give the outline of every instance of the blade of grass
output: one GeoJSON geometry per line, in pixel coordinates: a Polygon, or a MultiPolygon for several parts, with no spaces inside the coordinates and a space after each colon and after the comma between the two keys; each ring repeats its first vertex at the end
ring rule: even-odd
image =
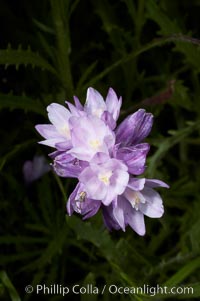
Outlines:
{"type": "Polygon", "coordinates": [[[6,272],[4,271],[0,271],[0,280],[1,280],[3,284],[6,288],[7,289],[12,301],[21,301],[21,299],[18,294],[15,288],[9,278],[6,272]]]}

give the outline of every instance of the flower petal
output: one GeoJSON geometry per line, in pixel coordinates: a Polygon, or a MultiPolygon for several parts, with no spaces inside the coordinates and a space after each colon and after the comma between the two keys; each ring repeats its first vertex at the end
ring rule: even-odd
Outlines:
{"type": "Polygon", "coordinates": [[[118,100],[118,98],[115,92],[112,88],[110,88],[107,95],[105,103],[106,103],[107,111],[112,115],[114,120],[116,121],[118,119],[122,102],[121,96],[118,100]]]}
{"type": "Polygon", "coordinates": [[[164,182],[160,180],[154,179],[146,179],[145,184],[146,182],[147,187],[153,188],[158,187],[170,188],[169,187],[169,185],[164,182]]]}
{"type": "Polygon", "coordinates": [[[90,87],[89,89],[88,87],[86,101],[84,108],[88,115],[89,114],[96,116],[100,118],[102,114],[106,109],[106,106],[103,98],[100,93],[96,90],[90,87]]]}
{"type": "Polygon", "coordinates": [[[54,125],[48,124],[40,124],[35,126],[36,129],[40,134],[42,136],[46,139],[48,139],[60,137],[60,135],[56,129],[54,125]]]}
{"type": "Polygon", "coordinates": [[[116,220],[124,232],[125,232],[125,217],[123,216],[127,216],[125,214],[126,210],[124,207],[124,205],[126,201],[124,198],[119,196],[117,199],[116,205],[114,206],[113,207],[113,215],[116,220]]]}
{"type": "Polygon", "coordinates": [[[67,205],[67,210],[69,215],[73,215],[72,214],[74,211],[84,216],[83,219],[86,219],[96,214],[98,211],[101,205],[101,202],[96,200],[89,199],[85,193],[85,189],[83,184],[78,183],[76,187],[70,196],[67,205]],[[83,195],[83,197],[80,196],[83,195]]]}
{"type": "Polygon", "coordinates": [[[145,182],[145,178],[130,178],[128,185],[127,184],[128,188],[129,188],[135,191],[139,191],[143,189],[144,187],[145,182]]]}
{"type": "Polygon", "coordinates": [[[78,110],[83,111],[84,109],[78,98],[79,97],[74,96],[74,101],[75,105],[78,110]]]}
{"type": "MultiPolygon", "coordinates": [[[[59,137],[45,140],[38,142],[39,144],[46,145],[52,147],[54,147],[59,149],[60,142],[61,143],[65,143],[65,139],[62,137],[57,136],[59,137]],[[58,147],[57,146],[58,144],[58,147]]],[[[62,148],[60,149],[62,150],[64,149],[62,148]]],[[[66,149],[65,147],[64,150],[66,149]]]]}
{"type": "Polygon", "coordinates": [[[64,102],[67,104],[70,111],[73,116],[80,116],[81,114],[80,110],[75,107],[74,105],[67,101],[64,102]]]}
{"type": "Polygon", "coordinates": [[[108,125],[111,130],[115,129],[116,125],[116,122],[113,117],[108,111],[104,111],[101,117],[101,119],[106,123],[104,124],[108,125]]]}
{"type": "Polygon", "coordinates": [[[71,114],[69,110],[63,106],[59,104],[55,103],[51,103],[47,108],[48,114],[49,119],[54,126],[59,130],[60,129],[64,126],[68,124],[68,119],[70,118],[71,114]]]}
{"type": "Polygon", "coordinates": [[[119,148],[117,152],[116,157],[124,162],[128,167],[128,169],[130,173],[135,175],[139,175],[143,173],[145,169],[146,156],[148,152],[150,147],[148,143],[143,143],[132,147],[125,147],[119,148]]]}
{"type": "Polygon", "coordinates": [[[141,236],[145,235],[146,230],[145,228],[144,217],[143,213],[132,208],[131,212],[129,213],[127,217],[127,221],[128,223],[131,227],[137,234],[141,236]]]}
{"type": "Polygon", "coordinates": [[[67,140],[63,139],[65,141],[61,141],[55,144],[55,146],[58,150],[65,151],[66,151],[71,148],[72,144],[71,146],[71,140],[67,140]]]}
{"type": "Polygon", "coordinates": [[[54,170],[59,176],[64,177],[69,177],[78,178],[79,174],[83,171],[84,168],[88,166],[88,163],[84,161],[77,160],[77,159],[66,153],[63,153],[55,157],[53,166],[54,170]]]}
{"type": "Polygon", "coordinates": [[[102,200],[106,195],[107,189],[103,183],[104,182],[99,181],[99,180],[97,176],[90,167],[86,167],[83,171],[79,176],[79,181],[84,184],[85,188],[85,192],[86,191],[89,198],[98,200],[102,200]]]}
{"type": "Polygon", "coordinates": [[[115,218],[113,214],[113,204],[112,204],[108,206],[102,206],[103,220],[106,227],[111,231],[113,229],[118,230],[120,229],[120,225],[118,223],[115,219],[115,218]]]}
{"type": "Polygon", "coordinates": [[[115,172],[114,176],[114,180],[111,176],[111,186],[115,186],[115,192],[117,195],[121,195],[123,193],[127,186],[129,181],[129,175],[127,171],[121,169],[117,169],[115,172]]]}
{"type": "Polygon", "coordinates": [[[94,116],[84,116],[80,118],[75,117],[71,117],[69,122],[71,129],[71,139],[73,147],[70,151],[70,153],[74,154],[78,159],[90,161],[94,155],[98,152],[103,152],[108,153],[109,149],[114,145],[115,139],[114,133],[105,124],[102,120],[94,116]]]}
{"type": "Polygon", "coordinates": [[[42,156],[34,156],[33,160],[31,161],[25,161],[24,165],[23,166],[23,173],[26,183],[30,183],[38,179],[44,175],[46,173],[50,171],[50,166],[46,161],[46,159],[42,156]]]}
{"type": "Polygon", "coordinates": [[[79,160],[83,160],[84,162],[84,160],[89,162],[93,156],[93,154],[91,154],[90,150],[84,147],[74,147],[68,151],[68,154],[70,154],[79,160]]]}
{"type": "Polygon", "coordinates": [[[146,188],[146,186],[141,193],[143,196],[146,202],[147,203],[140,203],[139,208],[139,209],[143,214],[152,218],[159,218],[163,215],[164,211],[163,203],[159,193],[150,188],[146,188]]]}
{"type": "Polygon", "coordinates": [[[126,118],[118,127],[116,131],[116,143],[121,143],[126,146],[130,145],[134,145],[139,143],[148,135],[151,130],[152,125],[153,121],[153,115],[150,113],[146,113],[144,109],[139,109],[138,111],[131,115],[126,118]]]}
{"type": "Polygon", "coordinates": [[[89,200],[85,201],[82,207],[82,211],[81,214],[85,216],[83,218],[84,220],[89,218],[95,215],[98,211],[101,205],[101,202],[97,200],[87,199],[89,200]]]}
{"type": "Polygon", "coordinates": [[[73,214],[74,210],[74,203],[76,196],[78,192],[81,187],[81,185],[82,184],[78,183],[73,191],[69,197],[67,204],[67,211],[70,217],[73,214]]]}

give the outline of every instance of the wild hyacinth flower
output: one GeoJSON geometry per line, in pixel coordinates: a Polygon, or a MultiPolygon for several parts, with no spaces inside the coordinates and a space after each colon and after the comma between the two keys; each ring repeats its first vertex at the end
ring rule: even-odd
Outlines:
{"type": "Polygon", "coordinates": [[[134,231],[140,235],[145,235],[145,230],[144,215],[153,218],[159,218],[164,214],[164,209],[162,200],[160,196],[153,188],[158,187],[163,187],[168,188],[169,186],[165,183],[161,181],[152,179],[141,179],[131,178],[124,193],[119,197],[109,206],[103,206],[104,221],[106,225],[109,229],[117,229],[121,228],[124,232],[127,225],[131,226],[134,231]]]}
{"type": "Polygon", "coordinates": [[[140,109],[134,113],[130,115],[117,127],[116,132],[116,143],[120,143],[122,145],[127,147],[130,146],[137,145],[137,144],[142,142],[149,134],[151,130],[153,122],[153,115],[150,113],[146,113],[144,109],[140,109]]]}
{"type": "Polygon", "coordinates": [[[122,98],[118,98],[115,92],[112,88],[109,88],[105,101],[104,100],[101,94],[96,90],[92,88],[88,88],[87,92],[86,101],[84,106],[80,103],[79,99],[75,96],[74,98],[75,106],[68,102],[67,103],[71,112],[77,115],[77,112],[79,112],[79,115],[85,113],[86,115],[95,116],[101,119],[113,130],[116,126],[116,122],[119,116],[121,106],[122,102],[122,98]]]}
{"type": "Polygon", "coordinates": [[[90,115],[96,116],[100,118],[105,121],[106,124],[113,130],[116,126],[116,122],[119,116],[121,106],[122,102],[122,98],[121,97],[118,99],[116,94],[112,88],[109,89],[105,102],[103,98],[99,92],[92,88],[89,88],[87,92],[87,96],[86,101],[84,108],[85,112],[90,115]]]}
{"type": "Polygon", "coordinates": [[[115,157],[124,162],[128,167],[128,172],[134,175],[138,175],[142,174],[145,170],[145,165],[147,153],[149,152],[150,147],[148,143],[141,143],[148,135],[152,127],[153,121],[153,115],[150,113],[146,113],[144,109],[140,109],[133,114],[129,116],[117,127],[116,132],[116,142],[117,146],[115,150],[115,157]]]}
{"type": "Polygon", "coordinates": [[[102,120],[95,116],[90,115],[88,116],[82,116],[82,118],[78,117],[72,117],[70,120],[71,138],[72,148],[67,152],[74,157],[80,160],[90,161],[94,157],[96,153],[102,152],[108,154],[109,154],[110,149],[114,146],[115,142],[115,135],[110,129],[102,120]]]}
{"type": "MultiPolygon", "coordinates": [[[[68,102],[66,102],[69,108],[69,110],[63,106],[57,103],[53,103],[47,107],[48,116],[51,124],[47,124],[37,125],[36,130],[46,139],[38,143],[53,147],[59,150],[64,151],[71,148],[71,137],[70,126],[69,121],[72,116],[77,118],[78,121],[80,117],[83,117],[93,119],[93,122],[95,122],[95,116],[98,123],[100,123],[100,119],[105,123],[101,126],[104,127],[107,125],[112,129],[116,126],[116,122],[119,116],[120,109],[121,105],[121,97],[118,99],[116,94],[112,88],[109,89],[105,102],[99,92],[92,88],[89,88],[87,92],[87,97],[85,105],[83,107],[77,97],[74,97],[75,106],[68,102]]],[[[89,127],[91,127],[95,130],[94,124],[89,127]]],[[[71,128],[73,129],[73,124],[71,128]]],[[[70,121],[73,123],[74,121],[70,121]]]]}
{"type": "Polygon", "coordinates": [[[44,175],[46,173],[50,171],[50,167],[46,160],[44,156],[34,156],[33,160],[31,161],[32,160],[25,161],[24,165],[23,166],[23,173],[25,182],[29,184],[30,183],[38,179],[44,175]]]}
{"type": "Polygon", "coordinates": [[[120,161],[114,158],[110,158],[106,155],[102,153],[98,153],[91,161],[89,166],[84,169],[79,176],[79,182],[84,185],[84,191],[90,199],[100,200],[104,205],[109,205],[117,196],[122,194],[126,188],[129,180],[129,174],[127,170],[127,166],[120,161]]]}
{"type": "Polygon", "coordinates": [[[39,142],[41,144],[56,148],[59,150],[68,150],[71,146],[71,135],[69,127],[69,120],[72,115],[70,111],[66,108],[59,104],[53,103],[47,107],[48,117],[52,124],[46,124],[38,125],[37,124],[36,129],[46,140],[39,142]]]}
{"type": "Polygon", "coordinates": [[[77,178],[84,169],[86,167],[90,164],[86,161],[79,160],[71,155],[65,152],[64,153],[62,152],[60,153],[57,152],[50,154],[50,156],[53,160],[54,158],[53,168],[57,175],[61,177],[68,177],[77,178]]]}
{"type": "Polygon", "coordinates": [[[59,176],[66,177],[73,177],[78,179],[78,183],[75,189],[70,196],[67,206],[68,215],[72,215],[74,211],[82,215],[84,219],[88,218],[94,215],[101,209],[103,213],[105,225],[110,229],[121,229],[125,231],[127,224],[140,235],[144,235],[145,231],[144,215],[151,217],[161,217],[164,211],[160,195],[151,188],[159,186],[168,187],[166,184],[158,180],[138,179],[135,176],[141,175],[145,170],[146,157],[150,147],[148,143],[143,142],[150,132],[153,121],[153,115],[141,109],[129,116],[116,128],[116,123],[119,116],[121,104],[121,96],[119,99],[113,89],[110,88],[105,101],[98,91],[90,87],[87,92],[86,102],[83,106],[77,97],[74,97],[75,106],[67,101],[68,109],[58,104],[52,104],[47,108],[49,119],[52,124],[35,126],[39,133],[46,139],[40,143],[53,147],[56,149],[50,156],[53,160],[53,166],[54,170],[59,176]]]}
{"type": "Polygon", "coordinates": [[[100,200],[96,200],[89,198],[84,190],[85,188],[83,184],[79,183],[78,183],[76,187],[70,196],[67,205],[67,209],[68,213],[70,216],[72,215],[74,211],[82,215],[84,220],[91,217],[97,213],[101,206],[101,202],[100,200]]]}

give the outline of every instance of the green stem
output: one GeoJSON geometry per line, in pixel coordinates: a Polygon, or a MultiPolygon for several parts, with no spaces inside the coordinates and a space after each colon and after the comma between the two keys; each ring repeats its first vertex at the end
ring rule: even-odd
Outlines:
{"type": "Polygon", "coordinates": [[[65,93],[67,97],[71,97],[73,94],[73,82],[72,78],[70,62],[69,57],[71,46],[69,26],[69,1],[59,0],[51,0],[51,5],[52,15],[56,33],[57,41],[57,54],[58,70],[62,84],[65,90],[65,93]]]}
{"type": "Polygon", "coordinates": [[[144,20],[144,7],[145,5],[144,0],[140,0],[139,2],[138,0],[138,9],[136,14],[135,25],[135,31],[136,41],[137,45],[135,46],[139,47],[140,45],[140,36],[144,20]]]}
{"type": "Polygon", "coordinates": [[[123,57],[115,62],[98,74],[93,79],[87,83],[87,86],[84,86],[84,90],[85,89],[89,86],[93,85],[112,71],[123,64],[128,62],[143,53],[156,47],[158,47],[168,43],[175,42],[182,42],[195,44],[200,45],[200,41],[187,36],[184,36],[180,34],[174,34],[174,35],[157,39],[143,46],[139,49],[133,51],[123,57]]]}

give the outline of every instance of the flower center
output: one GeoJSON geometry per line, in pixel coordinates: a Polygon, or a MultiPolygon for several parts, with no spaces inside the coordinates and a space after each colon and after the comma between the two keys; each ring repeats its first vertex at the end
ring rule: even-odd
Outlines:
{"type": "Polygon", "coordinates": [[[83,203],[84,203],[87,196],[86,192],[85,191],[81,191],[77,196],[77,198],[75,200],[76,212],[80,213],[81,214],[83,207],[83,203]]]}
{"type": "Polygon", "coordinates": [[[93,113],[96,117],[100,118],[103,112],[104,112],[104,108],[103,107],[101,108],[96,109],[93,113]]]}
{"type": "Polygon", "coordinates": [[[140,199],[138,195],[136,194],[134,201],[134,206],[137,211],[141,200],[140,199]]]}
{"type": "Polygon", "coordinates": [[[135,208],[138,212],[139,208],[139,204],[141,203],[145,203],[145,200],[143,196],[138,192],[135,192],[135,191],[131,193],[131,201],[130,201],[133,208],[135,208]]]}
{"type": "Polygon", "coordinates": [[[94,149],[98,149],[99,148],[101,144],[99,140],[95,139],[93,140],[92,140],[89,142],[90,146],[94,149]]]}
{"type": "Polygon", "coordinates": [[[112,175],[112,171],[108,171],[104,173],[100,173],[98,177],[100,181],[102,181],[104,184],[109,185],[110,183],[110,178],[112,175]]]}
{"type": "Polygon", "coordinates": [[[66,125],[65,125],[60,129],[60,133],[65,137],[68,139],[70,138],[70,131],[68,126],[66,125]]]}

